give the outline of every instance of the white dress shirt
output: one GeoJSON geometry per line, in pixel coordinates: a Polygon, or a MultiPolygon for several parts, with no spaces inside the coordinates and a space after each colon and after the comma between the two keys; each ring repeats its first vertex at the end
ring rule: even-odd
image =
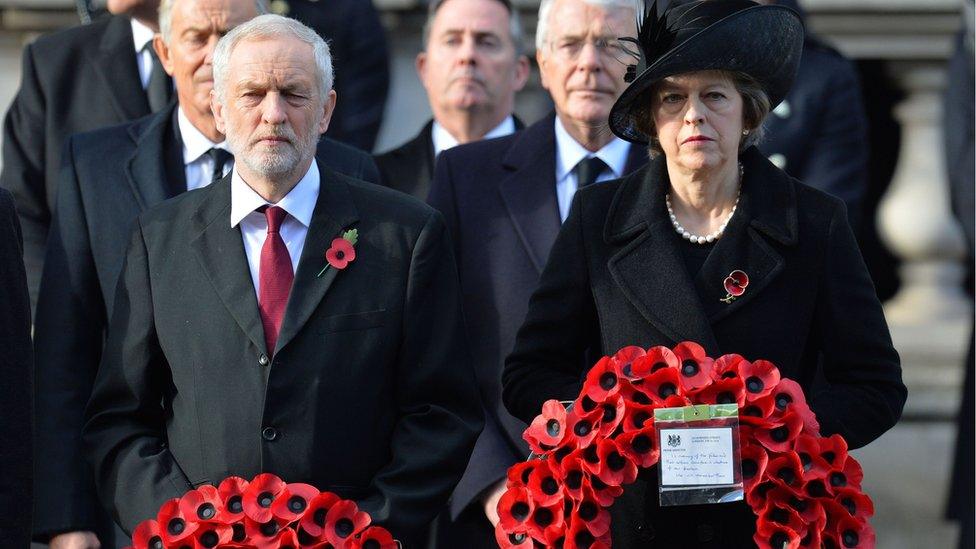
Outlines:
{"type": "Polygon", "coordinates": [[[146,89],[150,78],[152,67],[152,58],[150,53],[146,47],[146,43],[150,43],[149,48],[151,48],[151,42],[154,38],[155,32],[147,26],[133,18],[130,18],[136,57],[142,88],[146,89]]]}
{"type": "MultiPolygon", "coordinates": [[[[457,140],[442,126],[435,120],[432,127],[432,139],[435,157],[444,150],[452,148],[459,144],[457,140]]],[[[497,126],[484,135],[481,139],[488,139],[506,136],[516,131],[514,117],[510,116],[505,119],[497,126]]]]}
{"type": "MultiPolygon", "coordinates": [[[[215,147],[227,150],[226,140],[219,143],[214,143],[197,129],[186,116],[181,106],[177,108],[177,123],[183,145],[183,156],[187,186],[187,190],[192,190],[206,186],[210,184],[213,172],[213,160],[207,153],[210,149],[215,147]]],[[[233,166],[233,159],[226,162],[223,168],[223,175],[229,173],[233,166]]]]}
{"type": "Polygon", "coordinates": [[[555,119],[556,160],[556,192],[561,221],[565,221],[568,215],[572,200],[578,188],[578,183],[575,168],[578,163],[586,157],[597,156],[609,166],[610,170],[605,170],[595,181],[600,182],[621,177],[626,167],[630,144],[622,139],[616,137],[595,153],[589,151],[576,141],[566,130],[557,115],[555,119]]]}
{"type": "MultiPolygon", "coordinates": [[[[240,226],[245,251],[256,296],[260,296],[260,260],[262,248],[266,239],[268,226],[265,214],[255,210],[269,203],[245,183],[235,168],[231,181],[231,210],[230,219],[231,227],[240,226]]],[[[320,173],[314,158],[310,168],[294,188],[275,205],[282,208],[288,213],[279,229],[279,233],[285,244],[290,256],[293,272],[296,272],[319,193],[320,185],[320,173]]],[[[326,250],[321,250],[324,259],[326,250]]]]}

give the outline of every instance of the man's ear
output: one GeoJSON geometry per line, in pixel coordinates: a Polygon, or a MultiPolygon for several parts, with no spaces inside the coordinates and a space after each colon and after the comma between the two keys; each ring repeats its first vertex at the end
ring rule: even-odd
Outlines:
{"type": "Polygon", "coordinates": [[[319,135],[324,134],[327,130],[337,102],[337,94],[335,90],[331,90],[323,107],[322,117],[319,122],[318,127],[319,135]]]}
{"type": "Polygon", "coordinates": [[[422,51],[417,54],[415,61],[415,68],[419,78],[422,84],[426,90],[426,81],[427,55],[426,51],[422,51]]]}
{"type": "Polygon", "coordinates": [[[517,92],[522,90],[526,84],[530,73],[530,63],[528,58],[524,55],[519,55],[515,69],[515,91],[517,92]]]}
{"type": "Polygon", "coordinates": [[[211,111],[213,112],[216,130],[223,135],[226,135],[225,126],[223,118],[223,106],[220,102],[215,91],[211,89],[210,96],[211,111]]]}
{"type": "Polygon", "coordinates": [[[153,47],[164,69],[168,75],[173,76],[174,69],[171,53],[169,47],[162,38],[161,34],[158,33],[154,35],[153,42],[153,47]]]}
{"type": "Polygon", "coordinates": [[[540,83],[543,88],[548,90],[549,86],[547,82],[546,75],[545,67],[547,63],[547,57],[542,53],[541,48],[536,50],[536,59],[538,67],[539,67],[540,83]]]}

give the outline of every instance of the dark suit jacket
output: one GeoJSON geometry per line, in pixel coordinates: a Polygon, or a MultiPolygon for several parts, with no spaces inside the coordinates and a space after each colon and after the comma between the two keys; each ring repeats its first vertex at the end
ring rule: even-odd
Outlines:
{"type": "MultiPolygon", "coordinates": [[[[884,316],[839,200],[790,179],[752,147],[740,156],[745,172],[737,213],[695,277],[688,273],[664,204],[667,181],[663,155],[627,178],[584,189],[576,195],[571,212],[556,241],[503,374],[504,404],[518,417],[527,422],[540,412],[544,400],[577,398],[585,370],[600,355],[611,354],[625,346],[673,345],[686,339],[700,343],[712,357],[734,352],[753,359],[765,358],[778,365],[783,376],[796,380],[807,392],[824,434],[840,433],[854,449],[869,443],[897,422],[906,398],[897,352],[893,349],[884,316]],[[744,295],[730,304],[722,303],[724,278],[735,268],[747,272],[751,282],[744,295]],[[820,367],[831,386],[821,394],[809,395],[812,379],[820,367]]],[[[647,508],[627,521],[614,519],[614,547],[641,547],[654,532],[654,543],[666,547],[750,547],[754,518],[744,503],[698,508],[657,508],[656,473],[646,485],[647,508]]],[[[641,480],[630,491],[643,489],[641,480]]]]}
{"type": "MultiPolygon", "coordinates": [[[[44,450],[44,459],[38,460],[36,486],[38,505],[35,535],[40,541],[58,532],[83,529],[97,532],[106,547],[124,544],[125,540],[114,540],[110,521],[98,504],[90,471],[83,460],[80,440],[84,411],[101,357],[108,318],[134,219],[143,211],[181,192],[186,187],[181,140],[175,128],[175,102],[168,109],[133,122],[70,137],[66,143],[57,209],[48,246],[35,327],[38,381],[36,390],[37,446],[44,450]]],[[[376,181],[376,169],[369,154],[328,139],[319,142],[319,162],[354,177],[376,181]]]]}
{"type": "Polygon", "coordinates": [[[126,531],[155,514],[163,502],[203,483],[216,483],[233,474],[247,478],[269,471],[291,482],[304,482],[354,498],[379,522],[407,541],[418,535],[445,502],[460,476],[483,422],[463,334],[456,267],[441,215],[410,197],[321,168],[322,184],[274,354],[267,348],[239,228],[230,226],[230,176],[204,189],[188,192],[142,214],[135,226],[118,287],[106,347],[86,414],[84,437],[102,500],[126,531]],[[356,259],[344,270],[331,269],[318,278],[330,242],[349,226],[359,229],[356,259]]]}
{"type": "MultiPolygon", "coordinates": [[[[373,156],[379,169],[381,184],[413,196],[422,200],[426,200],[431,188],[431,182],[434,176],[435,156],[432,138],[432,132],[433,120],[430,120],[413,139],[396,148],[381,154],[373,156]]],[[[513,117],[516,130],[524,129],[524,123],[517,117],[513,117]]]]}
{"type": "Polygon", "coordinates": [[[4,382],[0,385],[0,416],[4,425],[0,432],[0,546],[21,549],[29,547],[32,515],[32,457],[31,430],[32,360],[30,336],[30,309],[22,256],[22,237],[12,198],[8,192],[0,189],[0,312],[0,349],[0,374],[4,382]]]}
{"type": "MultiPolygon", "coordinates": [[[[555,114],[551,114],[523,131],[504,137],[459,146],[443,152],[439,158],[428,202],[443,213],[456,247],[467,329],[480,389],[486,408],[486,427],[479,439],[464,477],[453,495],[451,506],[454,518],[489,486],[504,477],[507,468],[527,456],[528,448],[522,437],[525,424],[510,415],[501,403],[501,373],[504,357],[511,351],[517,330],[524,318],[530,298],[560,227],[560,222],[555,183],[556,145],[554,127],[555,114]]],[[[632,146],[626,169],[628,173],[642,167],[648,159],[643,147],[632,146]]]]}
{"type": "Polygon", "coordinates": [[[92,23],[52,33],[42,37],[24,49],[21,86],[8,111],[3,126],[3,165],[0,174],[0,186],[9,190],[13,195],[24,234],[25,258],[32,303],[36,303],[46,241],[55,201],[62,146],[69,135],[127,121],[149,114],[150,109],[139,78],[130,21],[127,17],[111,16],[92,23]]]}

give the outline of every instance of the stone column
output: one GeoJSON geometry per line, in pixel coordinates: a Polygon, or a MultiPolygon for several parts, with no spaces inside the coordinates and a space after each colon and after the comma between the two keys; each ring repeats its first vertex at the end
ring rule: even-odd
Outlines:
{"type": "Polygon", "coordinates": [[[898,163],[890,188],[880,204],[878,215],[879,233],[889,247],[903,262],[900,272],[902,285],[897,295],[885,304],[886,315],[890,323],[913,326],[931,326],[935,324],[958,324],[969,315],[970,306],[961,286],[964,270],[965,244],[961,229],[951,213],[944,161],[942,126],[942,98],[946,77],[944,63],[936,61],[904,61],[892,63],[893,73],[907,95],[904,101],[896,107],[895,116],[902,126],[902,139],[898,163]]]}

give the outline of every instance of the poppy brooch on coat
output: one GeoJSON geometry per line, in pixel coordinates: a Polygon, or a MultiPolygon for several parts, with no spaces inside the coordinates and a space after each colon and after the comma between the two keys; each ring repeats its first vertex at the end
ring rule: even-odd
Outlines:
{"type": "Polygon", "coordinates": [[[316,277],[321,277],[330,267],[339,270],[345,269],[356,257],[355,245],[358,240],[358,229],[352,229],[343,232],[340,237],[334,239],[331,244],[330,248],[326,251],[325,256],[327,263],[316,277]]]}
{"type": "Polygon", "coordinates": [[[740,270],[734,270],[723,280],[723,286],[727,293],[720,301],[727,303],[731,303],[738,297],[744,294],[746,288],[749,284],[749,279],[747,274],[740,270]]]}

